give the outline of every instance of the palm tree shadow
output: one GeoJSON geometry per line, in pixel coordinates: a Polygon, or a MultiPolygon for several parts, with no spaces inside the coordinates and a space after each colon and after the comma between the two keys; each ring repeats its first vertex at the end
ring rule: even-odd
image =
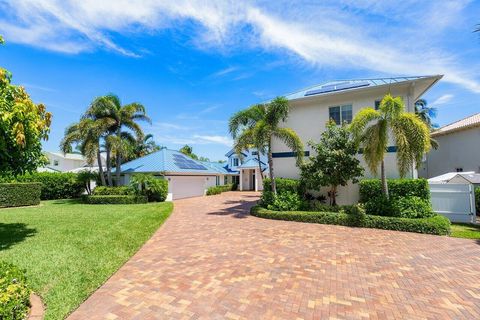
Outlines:
{"type": "Polygon", "coordinates": [[[250,214],[250,208],[254,206],[257,203],[258,197],[253,201],[240,201],[242,202],[237,201],[229,200],[224,203],[230,205],[233,205],[221,210],[208,213],[210,215],[214,215],[227,216],[229,215],[235,218],[247,218],[250,214]]]}
{"type": "Polygon", "coordinates": [[[37,233],[37,230],[33,228],[28,228],[26,224],[22,223],[0,223],[0,251],[9,249],[10,247],[23,241],[27,238],[33,236],[37,233]]]}

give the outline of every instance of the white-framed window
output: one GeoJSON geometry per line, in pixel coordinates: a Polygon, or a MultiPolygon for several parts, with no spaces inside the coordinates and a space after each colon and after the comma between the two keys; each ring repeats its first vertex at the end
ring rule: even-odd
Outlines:
{"type": "Polygon", "coordinates": [[[336,124],[339,125],[345,122],[350,123],[351,123],[352,119],[352,105],[350,104],[351,105],[347,105],[335,106],[329,107],[329,118],[335,121],[336,124]]]}
{"type": "Polygon", "coordinates": [[[58,160],[54,160],[53,163],[54,166],[58,166],[59,165],[59,161],[58,160]]]}
{"type": "Polygon", "coordinates": [[[238,166],[239,164],[239,159],[237,158],[233,158],[233,166],[238,166]]]}
{"type": "Polygon", "coordinates": [[[254,156],[258,155],[258,151],[253,151],[252,154],[254,156]]]}

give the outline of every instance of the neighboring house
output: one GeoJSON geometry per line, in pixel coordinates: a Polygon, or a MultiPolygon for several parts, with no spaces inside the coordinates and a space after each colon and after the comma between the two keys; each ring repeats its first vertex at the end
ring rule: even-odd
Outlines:
{"type": "MultiPolygon", "coordinates": [[[[414,103],[442,77],[441,75],[428,76],[402,77],[392,78],[345,80],[329,82],[305,89],[286,96],[290,104],[290,111],[287,121],[282,125],[292,129],[298,134],[305,146],[305,156],[310,156],[311,149],[308,145],[309,141],[318,142],[328,120],[333,118],[339,125],[344,122],[350,123],[357,112],[361,109],[368,106],[378,108],[381,100],[386,94],[390,93],[394,96],[401,96],[408,112],[414,112],[414,103]]],[[[299,178],[300,170],[295,164],[295,155],[288,147],[278,140],[274,140],[272,148],[274,169],[276,177],[299,178]]],[[[387,154],[385,158],[386,174],[388,178],[399,178],[396,162],[396,146],[390,141],[387,154]]],[[[337,202],[344,204],[356,203],[359,197],[358,184],[339,188],[337,202]]],[[[359,158],[365,169],[365,178],[372,177],[365,163],[363,157],[359,154],[359,158]]],[[[407,177],[417,178],[417,173],[412,163],[412,168],[407,177]]]]}
{"type": "Polygon", "coordinates": [[[427,178],[435,177],[450,172],[462,172],[471,171],[480,173],[480,113],[478,113],[440,128],[430,135],[438,142],[439,146],[437,150],[433,149],[428,153],[422,167],[419,171],[419,176],[427,178]]]}
{"type": "Polygon", "coordinates": [[[216,185],[220,175],[218,171],[199,161],[192,159],[180,152],[164,148],[163,149],[132,161],[122,164],[121,169],[123,178],[121,183],[128,184],[133,174],[138,173],[150,173],[155,175],[168,181],[168,190],[169,194],[167,200],[173,200],[204,195],[207,188],[216,185]]]}
{"type": "Polygon", "coordinates": [[[238,189],[242,191],[252,190],[253,191],[259,191],[263,190],[263,179],[268,176],[268,167],[267,156],[261,153],[260,154],[260,163],[262,170],[261,174],[258,159],[258,153],[257,149],[254,148],[242,151],[240,155],[236,154],[232,148],[225,156],[228,158],[227,163],[227,169],[237,174],[232,177],[234,179],[234,183],[238,183],[238,189]]]}
{"type": "Polygon", "coordinates": [[[472,184],[475,188],[480,187],[480,173],[476,173],[472,171],[470,172],[450,172],[434,177],[428,179],[429,183],[434,184],[472,184]]]}
{"type": "MultiPolygon", "coordinates": [[[[75,169],[84,167],[88,166],[87,162],[84,156],[80,154],[76,153],[51,152],[50,152],[47,151],[43,153],[48,159],[48,164],[44,167],[38,168],[38,172],[64,172],[71,171],[75,169]]],[[[105,164],[105,159],[102,155],[102,159],[105,164]]]]}

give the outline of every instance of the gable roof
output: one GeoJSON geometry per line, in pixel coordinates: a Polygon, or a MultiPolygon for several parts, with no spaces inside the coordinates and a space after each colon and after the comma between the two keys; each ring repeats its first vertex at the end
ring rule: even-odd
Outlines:
{"type": "Polygon", "coordinates": [[[227,163],[212,162],[202,161],[203,164],[209,167],[215,171],[221,174],[226,175],[235,175],[239,173],[238,171],[232,170],[229,168],[227,163]]]}
{"type": "MultiPolygon", "coordinates": [[[[259,164],[258,166],[259,162],[258,159],[253,158],[249,158],[245,163],[242,164],[237,168],[244,169],[258,168],[259,164]]],[[[260,161],[262,171],[265,171],[268,167],[266,164],[260,161]]]]}
{"type": "Polygon", "coordinates": [[[459,120],[435,130],[431,135],[434,136],[438,136],[443,135],[462,130],[475,127],[480,127],[480,113],[479,113],[472,115],[463,119],[459,120]]]}
{"type": "Polygon", "coordinates": [[[404,84],[410,82],[425,81],[429,82],[417,93],[415,98],[419,97],[434,84],[444,76],[440,75],[431,75],[429,76],[416,76],[402,77],[380,78],[352,79],[330,81],[303,89],[299,91],[286,95],[287,100],[294,100],[317,96],[322,96],[347,92],[356,91],[377,87],[386,86],[386,87],[399,84],[404,84]]]}
{"type": "Polygon", "coordinates": [[[85,160],[85,158],[82,154],[78,153],[72,153],[54,152],[47,151],[43,153],[46,153],[51,154],[61,158],[72,160],[85,160]]]}
{"type": "Polygon", "coordinates": [[[163,149],[140,158],[138,158],[129,162],[122,164],[121,169],[121,173],[151,173],[156,172],[174,173],[207,174],[217,174],[217,172],[209,167],[204,165],[202,162],[192,159],[177,151],[164,148],[163,149]]]}

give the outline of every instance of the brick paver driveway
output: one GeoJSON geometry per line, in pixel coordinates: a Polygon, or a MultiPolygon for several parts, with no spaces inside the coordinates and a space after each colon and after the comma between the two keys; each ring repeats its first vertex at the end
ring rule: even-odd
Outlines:
{"type": "Polygon", "coordinates": [[[265,220],[249,216],[248,209],[257,199],[257,194],[232,192],[215,196],[176,201],[174,213],[138,253],[96,292],[72,315],[72,319],[317,319],[331,318],[364,319],[480,319],[480,244],[474,241],[409,233],[265,220]]]}

